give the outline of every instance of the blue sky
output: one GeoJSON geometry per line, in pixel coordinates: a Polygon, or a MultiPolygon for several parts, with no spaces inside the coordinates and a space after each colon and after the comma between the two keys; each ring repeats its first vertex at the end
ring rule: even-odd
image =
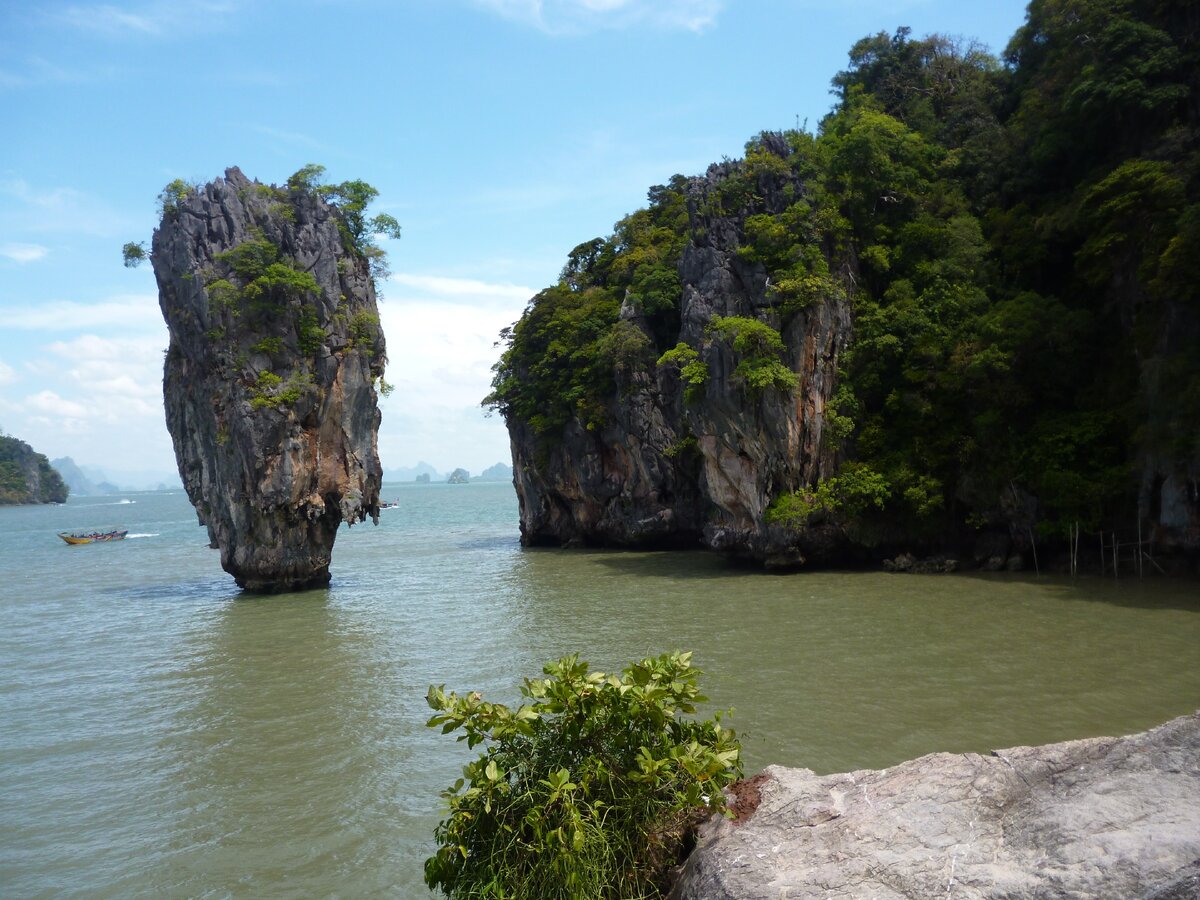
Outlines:
{"type": "Polygon", "coordinates": [[[385,469],[427,461],[444,471],[460,465],[476,472],[510,454],[502,422],[478,408],[488,389],[497,331],[518,317],[532,293],[555,280],[569,250],[644,204],[647,187],[740,153],[758,131],[816,124],[830,107],[829,82],[857,38],[898,27],[975,38],[998,53],[1024,18],[1024,4],[1010,0],[492,0],[117,0],[102,2],[0,2],[0,427],[52,457],[69,456],[133,485],[175,471],[161,404],[161,355],[167,340],[149,267],[128,271],[119,260],[123,242],[148,239],[155,225],[155,195],[174,177],[205,182],[235,164],[251,178],[277,183],[308,162],[324,164],[330,181],[363,178],[381,190],[376,210],[392,213],[405,229],[401,241],[388,243],[393,274],[380,304],[395,391],[384,403],[379,443],[385,469]]]}

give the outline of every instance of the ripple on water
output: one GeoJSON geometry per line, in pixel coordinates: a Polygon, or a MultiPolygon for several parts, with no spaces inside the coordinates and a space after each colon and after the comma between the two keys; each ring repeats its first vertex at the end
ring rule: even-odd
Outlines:
{"type": "Polygon", "coordinates": [[[932,577],[829,573],[770,576],[730,568],[709,554],[522,551],[517,540],[516,503],[510,485],[389,486],[402,505],[373,526],[340,531],[330,589],[275,597],[247,597],[225,576],[182,494],[140,494],[123,523],[144,540],[67,549],[54,534],[113,514],[83,503],[45,509],[0,510],[0,573],[8,590],[0,597],[0,878],[10,895],[193,896],[422,895],[421,868],[439,812],[439,796],[469,756],[463,745],[424,726],[429,683],[514,701],[518,684],[552,657],[578,651],[600,669],[615,670],[634,658],[674,648],[693,649],[714,707],[733,706],[751,771],[774,761],[824,771],[889,764],[933,750],[974,750],[1136,730],[1200,707],[1200,673],[1192,663],[1200,638],[1200,604],[1194,584],[958,576],[932,577]]]}

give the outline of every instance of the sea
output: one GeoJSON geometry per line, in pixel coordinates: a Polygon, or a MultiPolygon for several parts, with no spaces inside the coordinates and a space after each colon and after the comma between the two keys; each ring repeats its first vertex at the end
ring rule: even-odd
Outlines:
{"type": "Polygon", "coordinates": [[[382,497],[400,505],[338,534],[329,588],[275,596],[244,595],[224,572],[183,492],[153,492],[71,500],[66,505],[0,508],[0,897],[425,897],[422,873],[446,790],[477,751],[427,726],[430,684],[513,703],[522,679],[539,675],[545,662],[574,652],[604,672],[671,649],[692,650],[711,710],[732,708],[748,774],[773,763],[827,772],[883,767],[933,751],[974,751],[1139,731],[1200,708],[1200,584],[1160,577],[1076,578],[1013,574],[898,575],[876,572],[758,573],[709,553],[523,549],[519,543],[517,498],[510,484],[385,484],[382,497]],[[68,547],[55,532],[110,525],[130,530],[124,542],[68,547]]]}

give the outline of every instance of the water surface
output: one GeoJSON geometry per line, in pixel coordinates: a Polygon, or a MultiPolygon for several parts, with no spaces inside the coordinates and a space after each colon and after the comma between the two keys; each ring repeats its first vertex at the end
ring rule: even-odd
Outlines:
{"type": "Polygon", "coordinates": [[[693,649],[713,706],[734,707],[749,772],[773,762],[825,772],[887,765],[935,750],[976,750],[1136,731],[1200,707],[1200,593],[1195,582],[851,573],[762,574],[730,568],[711,554],[523,550],[518,546],[515,496],[510,485],[386,485],[402,507],[382,512],[380,527],[356,526],[339,534],[330,589],[265,598],[242,595],[225,573],[181,492],[73,500],[63,507],[0,508],[0,819],[0,894],[8,896],[417,896],[443,789],[469,756],[462,744],[425,727],[427,685],[482,690],[493,699],[516,700],[516,685],[553,657],[577,651],[603,671],[670,649],[693,649]],[[70,548],[54,537],[57,530],[106,524],[131,528],[126,542],[70,548]]]}

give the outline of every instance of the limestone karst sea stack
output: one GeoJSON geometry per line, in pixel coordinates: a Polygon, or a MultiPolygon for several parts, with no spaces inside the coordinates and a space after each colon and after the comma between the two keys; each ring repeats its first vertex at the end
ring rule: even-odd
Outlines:
{"type": "Polygon", "coordinates": [[[177,182],[163,193],[163,219],[153,238],[151,257],[170,338],[164,369],[164,404],[182,481],[213,546],[220,549],[222,566],[244,589],[266,592],[296,590],[328,583],[331,552],[339,525],[377,517],[382,472],[377,451],[377,381],[382,379],[385,351],[370,268],[372,244],[362,245],[362,207],[339,209],[306,179],[294,178],[283,188],[258,184],[231,167],[222,178],[197,189],[177,182]]]}

